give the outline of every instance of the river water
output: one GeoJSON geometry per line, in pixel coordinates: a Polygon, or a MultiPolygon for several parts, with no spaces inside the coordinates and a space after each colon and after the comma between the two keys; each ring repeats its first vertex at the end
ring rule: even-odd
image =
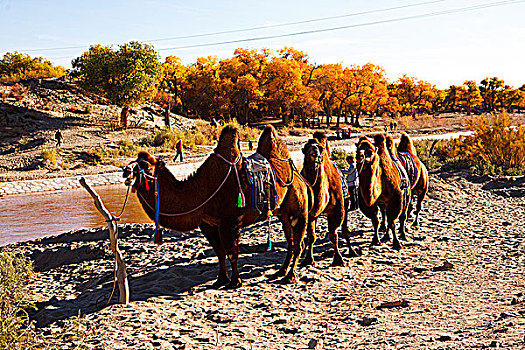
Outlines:
{"type": "MultiPolygon", "coordinates": [[[[95,207],[92,198],[84,188],[71,190],[0,197],[0,246],[12,243],[61,233],[82,228],[94,228],[107,226],[102,216],[95,207]]],[[[120,184],[94,187],[109,211],[114,215],[118,215],[122,208],[126,193],[127,186],[120,184]]],[[[127,205],[119,223],[137,223],[152,222],[146,215],[139,203],[135,193],[130,193],[127,205]]]]}

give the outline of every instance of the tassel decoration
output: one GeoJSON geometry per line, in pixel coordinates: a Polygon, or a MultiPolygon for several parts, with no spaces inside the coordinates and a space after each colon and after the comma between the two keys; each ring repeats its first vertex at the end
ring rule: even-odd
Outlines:
{"type": "Polygon", "coordinates": [[[238,196],[237,205],[238,208],[244,208],[245,206],[245,198],[243,193],[241,191],[238,196]]]}

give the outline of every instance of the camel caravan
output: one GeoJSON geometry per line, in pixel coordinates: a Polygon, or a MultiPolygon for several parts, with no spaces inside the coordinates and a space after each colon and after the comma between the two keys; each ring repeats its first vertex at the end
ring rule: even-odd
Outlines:
{"type": "MultiPolygon", "coordinates": [[[[334,248],[333,266],[345,266],[338,244],[337,228],[342,227],[342,234],[348,246],[350,257],[360,256],[351,243],[347,222],[349,206],[345,178],[331,160],[326,135],[317,131],[303,147],[304,163],[300,173],[294,164],[286,146],[272,126],[267,126],[260,136],[256,153],[246,158],[241,154],[239,132],[236,127],[227,125],[222,130],[216,148],[193,174],[183,180],[177,180],[162,161],[145,152],[139,152],[137,159],[124,168],[125,181],[136,193],[145,212],[156,223],[155,240],[159,245],[162,241],[160,226],[177,231],[186,232],[199,228],[212,247],[218,258],[219,268],[217,279],[213,284],[214,288],[238,288],[243,284],[239,276],[239,246],[242,228],[266,220],[275,215],[281,222],[287,245],[287,253],[281,267],[271,278],[281,278],[281,283],[295,283],[297,279],[297,266],[304,249],[303,266],[314,265],[313,247],[316,240],[316,222],[321,213],[326,214],[328,225],[328,237],[334,248]],[[230,262],[231,277],[226,269],[226,256],[230,262]]],[[[379,245],[379,212],[386,223],[384,241],[389,241],[392,232],[393,249],[402,249],[399,240],[406,240],[405,223],[412,207],[412,195],[417,196],[415,226],[428,186],[428,172],[417,156],[415,149],[408,135],[402,134],[401,141],[396,150],[393,140],[385,134],[376,134],[372,140],[362,136],[356,147],[359,188],[359,208],[365,216],[371,219],[374,229],[372,244],[379,245]],[[399,235],[394,231],[399,219],[399,235]]]]}

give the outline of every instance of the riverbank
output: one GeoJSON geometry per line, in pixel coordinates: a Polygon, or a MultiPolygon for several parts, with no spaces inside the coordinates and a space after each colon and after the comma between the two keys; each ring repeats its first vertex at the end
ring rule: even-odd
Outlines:
{"type": "Polygon", "coordinates": [[[268,280],[268,276],[277,269],[284,258],[286,244],[279,224],[274,223],[272,229],[276,251],[266,252],[266,231],[264,225],[254,225],[242,233],[240,266],[244,287],[233,291],[209,289],[215,278],[218,269],[214,252],[198,231],[188,234],[165,231],[165,243],[158,248],[152,241],[153,225],[125,225],[120,228],[120,246],[124,253],[130,276],[131,302],[128,306],[116,305],[116,294],[109,307],[102,307],[112,291],[113,258],[108,248],[107,229],[84,230],[3,247],[2,250],[25,254],[30,257],[38,271],[35,279],[30,282],[39,309],[30,315],[39,325],[38,331],[45,337],[54,337],[63,331],[63,321],[77,315],[80,310],[87,328],[84,344],[88,349],[338,349],[398,349],[405,348],[432,349],[489,348],[522,349],[525,345],[525,303],[513,304],[512,300],[521,301],[525,292],[525,246],[523,241],[525,185],[469,175],[461,172],[431,174],[429,195],[423,206],[420,228],[409,230],[409,240],[400,252],[393,251],[390,244],[370,248],[371,224],[359,212],[351,212],[352,243],[362,249],[363,256],[356,259],[345,258],[348,266],[341,268],[330,267],[332,250],[325,237],[326,221],[322,218],[318,226],[321,233],[315,249],[316,267],[299,268],[300,281],[293,285],[282,285],[268,280]],[[402,300],[407,302],[388,304],[401,306],[380,307],[383,303],[402,300]]]}

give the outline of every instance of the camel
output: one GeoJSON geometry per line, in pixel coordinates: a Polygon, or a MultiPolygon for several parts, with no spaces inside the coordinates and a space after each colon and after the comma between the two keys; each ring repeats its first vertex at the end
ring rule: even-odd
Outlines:
{"type": "MultiPolygon", "coordinates": [[[[344,201],[341,176],[338,170],[328,157],[327,148],[327,139],[325,133],[315,132],[312,139],[307,142],[303,148],[304,158],[303,168],[301,174],[309,183],[313,191],[313,207],[309,214],[309,218],[307,230],[307,250],[302,265],[314,265],[313,246],[316,239],[315,228],[317,219],[321,213],[326,213],[328,222],[328,236],[334,247],[334,254],[332,266],[344,266],[344,261],[338,247],[338,237],[336,231],[341,225],[346,214],[344,201]]],[[[343,234],[348,244],[351,256],[358,256],[355,252],[350,244],[348,232],[343,231],[343,234]]]]}
{"type": "MultiPolygon", "coordinates": [[[[220,135],[217,146],[214,151],[194,173],[184,180],[177,180],[163,162],[143,151],[138,154],[138,158],[127,166],[124,173],[130,183],[134,180],[133,187],[144,210],[152,220],[155,216],[155,185],[158,184],[159,206],[159,222],[161,226],[181,232],[191,231],[199,227],[215,251],[219,262],[219,273],[213,287],[239,288],[242,284],[239,275],[238,265],[239,255],[240,228],[267,219],[268,213],[260,213],[251,209],[251,188],[245,171],[242,170],[243,165],[239,142],[239,130],[232,126],[225,126],[220,135]],[[226,269],[226,256],[228,256],[231,267],[231,280],[226,269]]],[[[288,185],[277,184],[278,206],[275,213],[281,220],[288,244],[287,256],[277,275],[282,276],[285,283],[294,283],[297,278],[296,267],[301,251],[301,245],[306,229],[308,210],[308,194],[307,185],[294,176],[294,170],[289,162],[274,166],[277,178],[292,179],[288,185]]],[[[277,156],[288,159],[289,155],[285,145],[277,136],[273,128],[266,128],[261,136],[258,152],[266,157],[277,156]]]]}
{"type": "Polygon", "coordinates": [[[406,188],[402,188],[404,171],[396,168],[387,148],[385,134],[376,134],[374,137],[374,143],[366,136],[361,137],[357,145],[357,158],[360,189],[359,205],[361,210],[367,217],[371,219],[374,229],[374,236],[372,241],[372,245],[380,245],[378,233],[379,220],[378,218],[379,206],[385,206],[386,218],[388,223],[386,233],[382,240],[386,241],[390,240],[389,231],[392,231],[393,241],[393,248],[397,250],[402,248],[395,231],[395,224],[398,217],[400,222],[399,235],[399,239],[406,239],[405,230],[405,224],[408,207],[410,203],[411,195],[410,186],[408,186],[408,178],[406,188]]]}
{"type": "MultiPolygon", "coordinates": [[[[416,204],[415,217],[412,225],[416,228],[419,224],[418,218],[422,207],[422,203],[428,191],[429,181],[428,171],[425,165],[421,161],[417,155],[417,152],[413,144],[412,140],[405,132],[401,132],[401,137],[397,149],[396,155],[401,161],[401,162],[407,171],[411,181],[411,187],[413,196],[416,198],[416,204]],[[403,153],[408,154],[409,157],[404,156],[403,153]],[[408,163],[412,161],[412,166],[408,163]]],[[[414,205],[412,203],[409,207],[407,217],[409,217],[414,205]]]]}

